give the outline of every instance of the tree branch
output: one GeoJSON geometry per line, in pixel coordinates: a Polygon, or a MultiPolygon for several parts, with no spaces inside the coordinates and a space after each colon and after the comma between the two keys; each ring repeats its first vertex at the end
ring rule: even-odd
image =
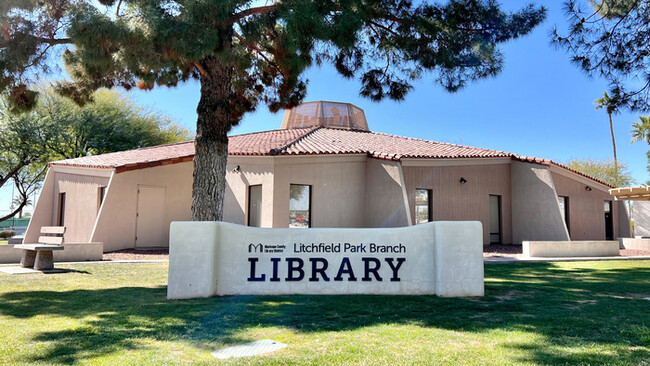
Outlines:
{"type": "Polygon", "coordinates": [[[203,67],[197,62],[194,62],[190,64],[195,67],[199,72],[202,76],[207,76],[207,73],[203,67]]]}
{"type": "Polygon", "coordinates": [[[115,12],[116,17],[119,17],[120,16],[119,13],[122,2],[122,0],[119,0],[118,5],[117,3],[116,14],[115,12]]]}
{"type": "Polygon", "coordinates": [[[21,162],[4,176],[5,177],[0,177],[0,187],[4,186],[5,183],[10,179],[11,179],[16,176],[19,172],[26,164],[25,164],[21,162]]]}
{"type": "MultiPolygon", "coordinates": [[[[32,38],[36,40],[38,42],[44,44],[53,45],[68,44],[72,44],[72,40],[69,38],[48,38],[32,36],[32,38]]],[[[12,43],[11,40],[0,40],[0,49],[8,47],[12,43]]]]}
{"type": "Polygon", "coordinates": [[[20,184],[19,184],[17,179],[14,179],[15,184],[16,186],[19,190],[21,198],[22,198],[21,202],[16,209],[7,215],[3,217],[0,217],[0,222],[13,217],[23,209],[27,204],[27,203],[29,196],[20,191],[20,184]]]}
{"type": "Polygon", "coordinates": [[[233,32],[234,36],[246,47],[254,51],[268,63],[273,67],[282,75],[284,74],[279,66],[265,55],[264,52],[254,45],[253,44],[249,44],[243,37],[236,32],[233,32]]]}
{"type": "Polygon", "coordinates": [[[397,37],[400,37],[401,39],[401,35],[388,27],[376,22],[372,20],[368,20],[370,24],[378,27],[388,32],[397,37]]]}
{"type": "Polygon", "coordinates": [[[263,6],[259,7],[249,8],[233,15],[234,16],[230,19],[234,22],[238,21],[239,20],[252,15],[263,14],[275,11],[277,9],[277,5],[269,5],[267,6],[263,6]]]}
{"type": "Polygon", "coordinates": [[[68,44],[72,44],[72,40],[69,38],[51,38],[35,37],[38,41],[42,43],[46,43],[52,45],[68,44]]]}
{"type": "Polygon", "coordinates": [[[0,222],[11,218],[13,217],[25,207],[27,203],[27,198],[23,197],[23,199],[20,205],[13,211],[7,215],[0,217],[0,222]]]}

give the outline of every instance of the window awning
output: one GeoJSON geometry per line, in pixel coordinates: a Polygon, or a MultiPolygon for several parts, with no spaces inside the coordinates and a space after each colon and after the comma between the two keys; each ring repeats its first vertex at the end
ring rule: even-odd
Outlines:
{"type": "Polygon", "coordinates": [[[650,201],[650,187],[646,186],[642,186],[638,187],[627,187],[610,189],[609,192],[612,195],[618,200],[648,201],[650,201]]]}

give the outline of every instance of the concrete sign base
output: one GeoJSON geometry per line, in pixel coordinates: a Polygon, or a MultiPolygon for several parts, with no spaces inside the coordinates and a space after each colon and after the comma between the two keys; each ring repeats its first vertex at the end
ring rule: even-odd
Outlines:
{"type": "Polygon", "coordinates": [[[458,296],[482,296],[484,292],[484,276],[482,250],[482,227],[480,222],[433,222],[409,227],[378,229],[273,229],[254,228],[221,222],[172,222],[170,233],[170,251],[168,289],[168,298],[173,299],[231,295],[328,294],[382,294],[458,296]]]}

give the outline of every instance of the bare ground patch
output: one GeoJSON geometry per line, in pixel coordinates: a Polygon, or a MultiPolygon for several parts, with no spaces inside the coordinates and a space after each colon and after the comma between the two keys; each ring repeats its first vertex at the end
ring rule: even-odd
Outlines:
{"type": "Polygon", "coordinates": [[[103,260],[107,261],[122,260],[169,260],[169,252],[168,248],[158,248],[156,249],[148,249],[144,250],[136,249],[128,249],[122,250],[106,253],[105,252],[103,256],[103,260]]]}

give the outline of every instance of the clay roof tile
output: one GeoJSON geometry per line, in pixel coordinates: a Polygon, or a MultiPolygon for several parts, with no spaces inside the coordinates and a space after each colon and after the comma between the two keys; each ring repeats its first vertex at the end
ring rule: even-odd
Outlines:
{"type": "MultiPolygon", "coordinates": [[[[300,155],[347,154],[364,154],[378,159],[399,160],[406,158],[431,159],[477,158],[509,158],[521,161],[547,165],[553,164],[589,178],[601,184],[607,184],[550,160],[523,156],[501,151],[433,141],[374,132],[317,127],[275,130],[230,136],[228,149],[230,155],[251,156],[300,155]]],[[[194,155],[194,142],[184,142],[175,144],[163,145],[132,150],[51,162],[50,166],[68,166],[94,168],[108,168],[123,171],[179,162],[190,161],[194,155]]]]}

